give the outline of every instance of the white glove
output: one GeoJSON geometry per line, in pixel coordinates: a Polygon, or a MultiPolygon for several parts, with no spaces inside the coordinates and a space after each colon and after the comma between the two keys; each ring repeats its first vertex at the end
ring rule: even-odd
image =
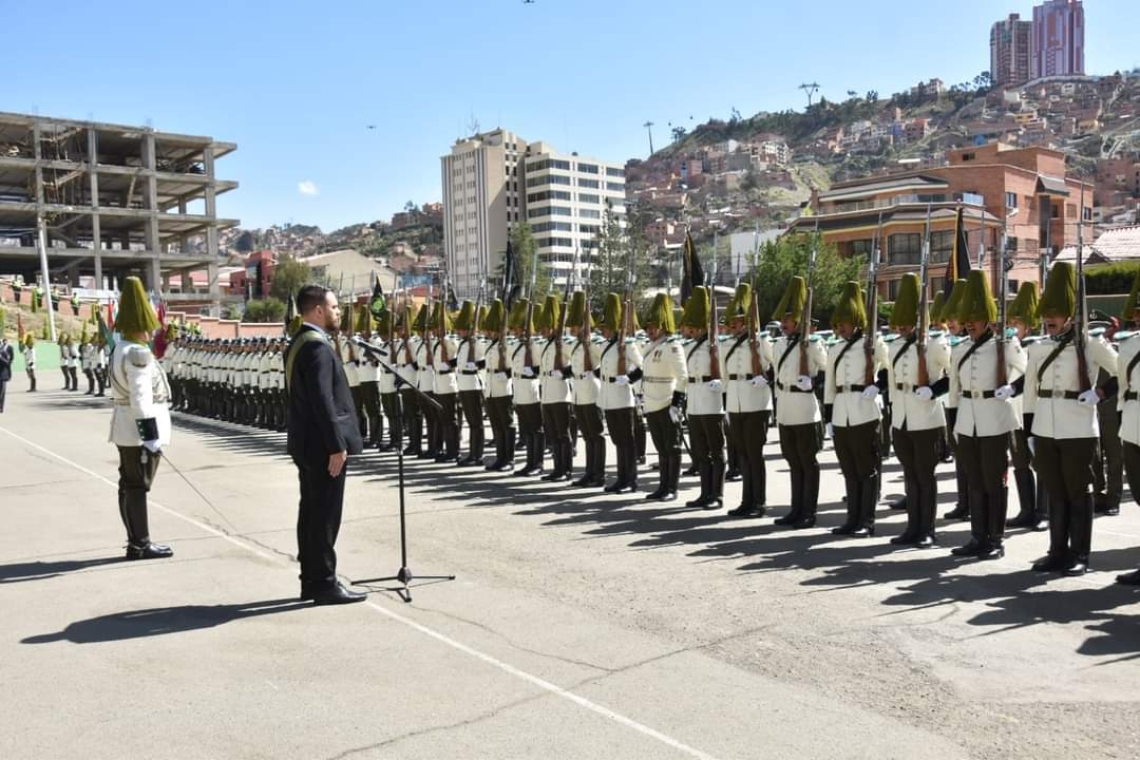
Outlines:
{"type": "Polygon", "coordinates": [[[809,376],[804,375],[798,377],[796,385],[801,391],[808,392],[812,390],[813,385],[812,380],[809,376]]]}
{"type": "Polygon", "coordinates": [[[155,454],[161,453],[161,446],[159,440],[142,441],[142,447],[149,452],[155,454]]]}
{"type": "Polygon", "coordinates": [[[468,371],[476,371],[478,368],[477,363],[469,361],[465,363],[465,369],[468,371]]]}
{"type": "Polygon", "coordinates": [[[680,408],[672,405],[669,409],[669,414],[670,418],[674,424],[681,424],[683,416],[680,408]]]}
{"type": "Polygon", "coordinates": [[[880,395],[880,389],[875,385],[868,385],[862,391],[861,395],[864,400],[873,401],[880,395]]]}
{"type": "Polygon", "coordinates": [[[749,381],[752,386],[758,388],[763,388],[768,386],[768,381],[766,377],[762,375],[755,376],[749,381]]]}
{"type": "Polygon", "coordinates": [[[535,374],[533,368],[528,366],[524,366],[522,372],[523,377],[528,378],[534,378],[535,374]]]}
{"type": "Polygon", "coordinates": [[[998,399],[1005,400],[1012,398],[1014,395],[1014,389],[1010,384],[1005,384],[996,389],[993,396],[998,399]]]}
{"type": "Polygon", "coordinates": [[[834,431],[832,423],[827,423],[826,428],[826,439],[832,439],[834,431]]]}
{"type": "Polygon", "coordinates": [[[707,388],[712,391],[721,391],[723,387],[723,382],[719,379],[712,379],[707,384],[707,388]]]}
{"type": "Polygon", "coordinates": [[[495,378],[497,381],[504,382],[508,379],[507,373],[499,371],[495,373],[495,378]]]}
{"type": "Polygon", "coordinates": [[[1095,389],[1090,389],[1080,394],[1078,398],[1078,402],[1083,405],[1091,407],[1097,406],[1100,400],[1099,396],[1095,389]]]}
{"type": "Polygon", "coordinates": [[[924,401],[931,401],[933,398],[933,392],[931,388],[927,386],[922,386],[915,389],[913,394],[924,401]]]}
{"type": "Polygon", "coordinates": [[[615,378],[616,384],[620,386],[627,386],[629,383],[629,377],[626,375],[620,375],[615,378]]]}
{"type": "Polygon", "coordinates": [[[1036,442],[1034,436],[1029,436],[1027,439],[1028,447],[1031,453],[1031,455],[1035,455],[1036,442]]]}

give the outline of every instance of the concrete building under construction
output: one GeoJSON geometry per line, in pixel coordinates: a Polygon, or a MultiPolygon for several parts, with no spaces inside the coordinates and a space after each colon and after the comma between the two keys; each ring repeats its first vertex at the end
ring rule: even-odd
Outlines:
{"type": "Polygon", "coordinates": [[[161,291],[168,301],[203,300],[201,295],[190,296],[190,272],[207,271],[210,300],[218,304],[222,295],[217,284],[219,230],[238,225],[238,220],[218,218],[216,197],[238,187],[236,182],[215,177],[215,160],[236,150],[236,145],[208,137],[168,133],[152,129],[0,112],[0,273],[21,274],[28,283],[38,279],[41,272],[40,248],[44,249],[51,281],[80,285],[80,277],[92,277],[95,289],[115,289],[119,279],[132,274],[141,277],[151,291],[161,291]]]}

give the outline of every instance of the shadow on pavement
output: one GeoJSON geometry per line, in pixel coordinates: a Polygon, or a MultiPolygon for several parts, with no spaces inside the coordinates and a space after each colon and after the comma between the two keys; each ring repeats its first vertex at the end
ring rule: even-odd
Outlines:
{"type": "Polygon", "coordinates": [[[121,556],[79,560],[37,561],[0,565],[0,584],[39,580],[46,579],[69,573],[81,571],[101,566],[123,564],[126,560],[121,556]]]}

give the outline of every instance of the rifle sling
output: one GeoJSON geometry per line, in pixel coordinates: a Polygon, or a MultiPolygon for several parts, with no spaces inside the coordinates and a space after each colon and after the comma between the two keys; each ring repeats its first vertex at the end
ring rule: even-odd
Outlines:
{"type": "Polygon", "coordinates": [[[906,340],[901,350],[896,355],[892,361],[892,369],[897,366],[898,362],[910,347],[915,344],[916,340],[915,336],[906,340]]]}
{"type": "Polygon", "coordinates": [[[797,335],[796,339],[790,340],[781,357],[777,364],[777,374],[781,371],[783,365],[792,351],[800,343],[800,339],[797,335]]]}
{"type": "Polygon", "coordinates": [[[963,355],[958,364],[958,369],[960,372],[962,367],[965,363],[972,355],[976,351],[992,337],[993,337],[993,333],[988,333],[979,341],[975,341],[963,355]]]}
{"type": "Polygon", "coordinates": [[[861,339],[861,335],[859,336],[855,336],[851,339],[847,341],[836,358],[834,365],[835,370],[837,370],[845,355],[852,346],[861,339]]]}
{"type": "Polygon", "coordinates": [[[1045,370],[1058,358],[1060,354],[1071,342],[1071,336],[1065,336],[1052,351],[1046,359],[1040,366],[1038,370],[1037,379],[1039,386],[1043,378],[1045,370]]]}
{"type": "Polygon", "coordinates": [[[1130,378],[1134,368],[1140,363],[1140,351],[1138,351],[1129,362],[1124,378],[1126,392],[1131,388],[1130,378]]]}

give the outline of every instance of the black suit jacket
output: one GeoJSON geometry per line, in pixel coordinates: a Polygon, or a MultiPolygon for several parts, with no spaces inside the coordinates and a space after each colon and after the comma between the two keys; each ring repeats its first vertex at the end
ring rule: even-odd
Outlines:
{"type": "MultiPolygon", "coordinates": [[[[330,343],[325,340],[309,340],[301,345],[296,339],[289,350],[299,352],[293,360],[292,375],[290,379],[287,419],[287,450],[296,463],[318,467],[326,466],[330,455],[343,451],[353,454],[362,454],[363,447],[355,407],[341,361],[337,358],[330,343]]],[[[302,331],[312,331],[311,327],[305,326],[302,331]]]]}
{"type": "Polygon", "coordinates": [[[11,343],[0,349],[0,382],[5,382],[11,380],[11,366],[14,360],[15,353],[11,343]]]}

